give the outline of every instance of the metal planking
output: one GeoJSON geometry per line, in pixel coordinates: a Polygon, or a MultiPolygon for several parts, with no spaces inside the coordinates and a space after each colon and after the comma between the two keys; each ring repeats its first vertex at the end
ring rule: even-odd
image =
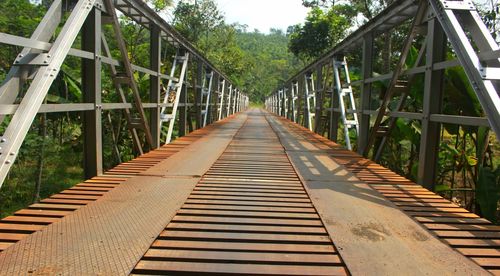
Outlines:
{"type": "Polygon", "coordinates": [[[171,143],[142,155],[130,161],[122,163],[107,171],[103,175],[94,177],[76,185],[57,194],[51,196],[16,212],[12,215],[0,220],[0,252],[6,249],[17,242],[70,214],[82,207],[98,200],[105,194],[121,184],[128,179],[143,172],[185,148],[205,135],[220,124],[226,120],[223,120],[207,127],[193,131],[189,135],[177,139],[171,143]]]}
{"type": "Polygon", "coordinates": [[[134,269],[133,274],[203,273],[226,274],[299,275],[309,274],[322,275],[346,274],[347,272],[317,213],[287,157],[276,135],[269,126],[261,112],[252,110],[247,121],[221,156],[205,174],[180,210],[154,242],[134,269]]]}
{"type": "MultiPolygon", "coordinates": [[[[27,274],[27,273],[72,275],[101,274],[109,275],[128,274],[150,245],[184,202],[200,179],[225,149],[246,118],[244,114],[229,121],[225,120],[219,125],[182,150],[141,173],[130,177],[96,202],[82,207],[43,229],[36,232],[8,248],[0,254],[0,275],[27,274]],[[161,175],[154,174],[155,170],[168,163],[174,166],[164,167],[161,175]],[[175,174],[184,171],[184,175],[175,174]],[[207,158],[199,158],[200,154],[207,158]]],[[[51,211],[48,215],[58,215],[61,211],[51,211]]]]}
{"type": "Polygon", "coordinates": [[[328,150],[331,157],[360,180],[366,183],[379,192],[386,198],[441,240],[488,271],[494,274],[500,274],[500,227],[493,224],[487,220],[478,216],[440,196],[374,162],[346,149],[322,136],[311,132],[306,128],[293,123],[283,118],[278,118],[297,134],[305,138],[309,142],[328,150]]]}

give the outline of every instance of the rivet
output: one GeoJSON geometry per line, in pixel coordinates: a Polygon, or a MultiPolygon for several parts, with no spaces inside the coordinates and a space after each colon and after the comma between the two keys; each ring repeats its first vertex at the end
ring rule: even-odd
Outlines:
{"type": "Polygon", "coordinates": [[[15,152],[11,152],[10,154],[11,156],[15,155],[15,152]]]}
{"type": "Polygon", "coordinates": [[[6,159],[5,164],[10,164],[12,162],[9,160],[7,160],[6,159]]]}
{"type": "Polygon", "coordinates": [[[3,143],[7,141],[5,138],[1,138],[0,141],[1,142],[3,143]]]}

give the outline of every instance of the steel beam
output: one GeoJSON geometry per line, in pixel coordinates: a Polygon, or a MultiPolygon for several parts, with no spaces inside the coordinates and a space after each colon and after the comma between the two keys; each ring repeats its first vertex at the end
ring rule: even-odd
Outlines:
{"type": "Polygon", "coordinates": [[[161,71],[161,41],[160,30],[158,26],[152,24],[150,27],[150,66],[152,71],[156,72],[156,75],[150,75],[150,84],[149,99],[151,103],[159,104],[150,110],[150,116],[149,121],[152,138],[152,142],[151,146],[153,149],[160,147],[161,124],[160,119],[160,109],[159,105],[161,101],[160,96],[160,85],[161,81],[160,77],[161,71]]]}
{"type": "Polygon", "coordinates": [[[203,80],[203,64],[201,60],[197,60],[196,63],[197,67],[196,68],[195,91],[195,100],[196,122],[196,128],[198,129],[202,127],[203,118],[202,117],[202,112],[203,106],[202,108],[203,96],[202,90],[203,80]]]}
{"type": "MultiPolygon", "coordinates": [[[[0,86],[0,104],[10,104],[14,103],[29,74],[32,68],[25,66],[12,66],[4,81],[0,86]]],[[[61,20],[62,12],[62,0],[56,0],[51,5],[51,6],[31,36],[29,40],[41,42],[40,44],[48,42],[53,35],[61,20]]],[[[16,58],[15,64],[21,59],[27,55],[32,54],[39,54],[41,50],[32,48],[26,45],[25,47],[16,58]]],[[[20,42],[18,37],[11,36],[15,42],[20,42]]],[[[4,118],[0,114],[0,123],[2,123],[4,118]]],[[[4,41],[4,37],[0,37],[0,41],[4,41]]]]}
{"type": "MultiPolygon", "coordinates": [[[[182,88],[180,95],[179,104],[178,109],[179,107],[179,127],[178,125],[179,134],[178,132],[179,137],[185,136],[187,134],[186,130],[187,122],[187,105],[186,107],[188,90],[187,85],[183,85],[182,88]]],[[[187,81],[187,74],[190,70],[186,70],[186,73],[184,77],[185,78],[184,83],[188,82],[187,81]]]]}
{"type": "Polygon", "coordinates": [[[83,123],[84,149],[84,170],[85,178],[87,179],[103,173],[102,148],[102,119],[101,72],[102,66],[100,57],[101,53],[101,10],[94,8],[87,18],[83,27],[82,36],[82,49],[96,53],[94,60],[82,60],[82,87],[84,102],[94,104],[93,110],[84,112],[83,123]]]}
{"type": "Polygon", "coordinates": [[[373,33],[369,33],[363,38],[362,69],[362,76],[363,84],[361,88],[361,111],[363,112],[360,117],[360,129],[357,140],[357,149],[359,154],[362,154],[365,149],[367,145],[368,141],[370,126],[370,114],[366,114],[362,111],[370,110],[370,106],[372,90],[372,86],[370,82],[369,84],[363,81],[372,77],[373,69],[373,33]]]}
{"type": "Polygon", "coordinates": [[[418,171],[417,176],[417,183],[432,191],[434,190],[437,170],[437,165],[440,141],[440,132],[441,124],[430,120],[432,114],[436,114],[441,113],[442,107],[443,92],[444,70],[436,71],[432,69],[432,64],[442,61],[446,59],[447,40],[443,30],[435,17],[428,21],[427,26],[426,68],[424,85],[423,112],[422,121],[418,171]]]}

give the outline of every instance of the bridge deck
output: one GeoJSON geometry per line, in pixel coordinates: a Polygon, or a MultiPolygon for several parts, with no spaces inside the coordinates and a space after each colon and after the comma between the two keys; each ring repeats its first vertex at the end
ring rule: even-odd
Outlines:
{"type": "Polygon", "coordinates": [[[352,273],[394,274],[403,272],[407,274],[480,274],[500,270],[499,234],[500,228],[376,164],[342,148],[330,141],[286,120],[256,109],[237,115],[195,132],[170,144],[110,170],[105,175],[86,181],[0,221],[0,274],[147,274],[194,273],[330,275],[352,273]]]}

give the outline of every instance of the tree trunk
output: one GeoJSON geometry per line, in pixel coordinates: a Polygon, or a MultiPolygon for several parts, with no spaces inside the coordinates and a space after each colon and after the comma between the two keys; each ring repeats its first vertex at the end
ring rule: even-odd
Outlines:
{"type": "Polygon", "coordinates": [[[44,159],[45,140],[46,138],[47,132],[46,119],[46,113],[43,113],[40,118],[40,120],[39,135],[42,137],[40,147],[37,163],[37,173],[35,187],[35,192],[33,198],[33,202],[35,203],[39,202],[40,198],[40,193],[43,173],[44,159]]]}

